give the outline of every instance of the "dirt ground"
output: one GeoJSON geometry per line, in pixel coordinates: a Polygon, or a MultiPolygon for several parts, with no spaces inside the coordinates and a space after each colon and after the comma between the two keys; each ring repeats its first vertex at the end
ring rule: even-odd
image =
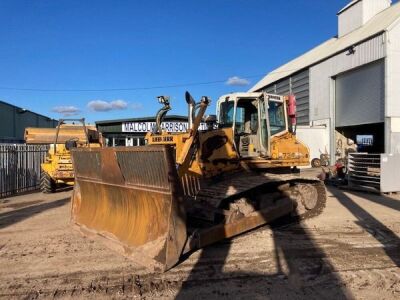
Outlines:
{"type": "Polygon", "coordinates": [[[70,190],[50,195],[37,193],[0,200],[0,297],[24,299],[49,298],[69,298],[206,299],[222,298],[245,299],[400,299],[400,198],[344,191],[328,186],[328,199],[326,208],[322,215],[297,225],[277,228],[262,227],[251,232],[195,252],[182,260],[178,266],[163,274],[151,274],[144,268],[128,260],[99,243],[89,240],[70,227],[69,220],[69,207],[70,190]]]}

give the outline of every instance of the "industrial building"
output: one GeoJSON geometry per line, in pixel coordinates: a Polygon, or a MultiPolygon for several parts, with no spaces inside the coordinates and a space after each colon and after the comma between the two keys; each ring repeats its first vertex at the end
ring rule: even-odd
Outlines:
{"type": "Polygon", "coordinates": [[[332,162],[343,154],[343,135],[350,146],[353,140],[360,151],[372,153],[400,153],[400,12],[400,2],[392,5],[390,0],[353,0],[337,13],[338,21],[338,35],[266,75],[249,91],[265,91],[271,93],[284,94],[293,93],[297,96],[298,124],[298,137],[310,146],[311,157],[318,157],[320,152],[329,152],[332,162]]]}
{"type": "Polygon", "coordinates": [[[26,127],[34,127],[53,128],[57,126],[58,121],[50,118],[30,111],[13,105],[2,101],[0,101],[0,143],[24,143],[24,131],[26,127]]]}
{"type": "MultiPolygon", "coordinates": [[[[156,123],[156,117],[142,117],[136,118],[114,120],[96,121],[96,126],[99,132],[101,132],[106,141],[106,146],[140,146],[145,144],[145,140],[144,138],[147,132],[151,132],[153,130],[156,123]]],[[[162,128],[169,132],[186,132],[188,128],[188,120],[187,116],[172,115],[168,115],[163,119],[162,128]]]]}

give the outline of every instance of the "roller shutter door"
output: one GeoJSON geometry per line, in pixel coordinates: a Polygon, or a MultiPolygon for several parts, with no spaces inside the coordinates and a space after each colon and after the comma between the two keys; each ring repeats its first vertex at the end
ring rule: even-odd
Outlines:
{"type": "Polygon", "coordinates": [[[336,123],[336,127],[341,127],[384,122],[384,65],[383,61],[379,61],[349,72],[347,72],[336,77],[335,85],[336,99],[335,117],[336,123]]]}

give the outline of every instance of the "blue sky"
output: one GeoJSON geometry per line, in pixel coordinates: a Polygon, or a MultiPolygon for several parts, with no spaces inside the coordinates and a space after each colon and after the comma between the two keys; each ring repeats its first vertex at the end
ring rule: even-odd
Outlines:
{"type": "MultiPolygon", "coordinates": [[[[210,96],[214,103],[207,113],[213,113],[216,101],[220,95],[231,92],[247,90],[265,74],[337,34],[337,11],[349,2],[349,0],[292,0],[282,1],[234,0],[138,1],[107,0],[88,1],[0,0],[0,100],[55,118],[60,118],[65,113],[85,117],[90,121],[155,115],[159,107],[155,96],[170,95],[173,109],[171,114],[187,114],[184,93],[188,89],[197,100],[203,95],[210,96]],[[40,91],[5,89],[4,88],[58,90],[93,90],[127,88],[147,88],[132,90],[84,91],[40,91]],[[248,76],[249,85],[228,85],[227,80],[233,77],[244,78],[248,76]],[[159,88],[154,87],[210,82],[218,81],[219,83],[159,88]]],[[[245,84],[246,80],[233,79],[232,83],[245,84]]]]}

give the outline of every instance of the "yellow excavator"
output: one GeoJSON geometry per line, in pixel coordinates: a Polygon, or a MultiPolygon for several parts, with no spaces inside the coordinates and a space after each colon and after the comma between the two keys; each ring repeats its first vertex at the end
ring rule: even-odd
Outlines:
{"type": "Polygon", "coordinates": [[[296,138],[296,105],[294,96],[282,96],[263,93],[235,93],[222,96],[217,102],[217,115],[204,117],[210,101],[206,96],[197,103],[187,91],[189,131],[182,133],[170,133],[162,130],[162,119],[171,108],[168,97],[159,96],[159,101],[163,106],[158,112],[154,129],[146,135],[147,145],[138,147],[80,148],[72,149],[72,155],[76,181],[72,198],[72,222],[85,234],[104,241],[113,248],[136,261],[154,270],[165,271],[176,265],[184,254],[226,238],[230,238],[285,216],[298,220],[319,215],[325,206],[326,196],[324,184],[315,178],[304,178],[295,172],[296,167],[309,165],[309,148],[296,138]]]}

